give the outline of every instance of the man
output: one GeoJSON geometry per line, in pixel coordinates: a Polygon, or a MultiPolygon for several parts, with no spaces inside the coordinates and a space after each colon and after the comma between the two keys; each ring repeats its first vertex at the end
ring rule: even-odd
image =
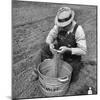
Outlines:
{"type": "Polygon", "coordinates": [[[44,59],[51,58],[52,58],[55,51],[55,49],[59,50],[59,54],[60,52],[63,56],[63,60],[70,64],[72,66],[73,70],[72,76],[72,80],[74,80],[73,76],[77,76],[78,72],[79,72],[81,67],[83,66],[81,60],[81,56],[86,54],[87,49],[85,36],[84,31],[81,25],[79,25],[75,22],[74,17],[75,14],[73,10],[72,10],[68,7],[63,7],[59,9],[55,18],[55,24],[54,26],[49,33],[46,39],[46,43],[43,47],[41,52],[41,56],[42,62],[44,59]]]}

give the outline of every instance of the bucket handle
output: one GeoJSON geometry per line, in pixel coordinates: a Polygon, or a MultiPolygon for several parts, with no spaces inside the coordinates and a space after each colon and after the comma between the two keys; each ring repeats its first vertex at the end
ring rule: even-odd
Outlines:
{"type": "Polygon", "coordinates": [[[65,78],[58,78],[58,81],[62,83],[66,83],[69,79],[68,77],[63,77],[65,78]]]}

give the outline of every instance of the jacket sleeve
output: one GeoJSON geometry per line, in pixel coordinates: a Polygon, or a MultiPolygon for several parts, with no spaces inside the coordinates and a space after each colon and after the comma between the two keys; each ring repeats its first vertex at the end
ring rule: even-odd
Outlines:
{"type": "Polygon", "coordinates": [[[55,24],[54,26],[49,33],[46,39],[46,43],[49,44],[53,43],[55,38],[57,37],[58,29],[58,28],[55,24]]]}
{"type": "Polygon", "coordinates": [[[85,55],[87,51],[87,47],[86,42],[85,34],[83,29],[82,26],[79,25],[76,31],[75,36],[76,41],[77,45],[77,48],[72,48],[72,54],[83,55],[85,55]]]}

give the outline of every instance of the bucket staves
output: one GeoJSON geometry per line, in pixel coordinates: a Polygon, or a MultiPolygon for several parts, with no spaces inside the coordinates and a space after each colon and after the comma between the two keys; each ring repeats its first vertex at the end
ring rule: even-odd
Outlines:
{"type": "Polygon", "coordinates": [[[39,79],[39,83],[40,89],[43,94],[47,96],[60,96],[64,95],[68,88],[69,88],[70,78],[71,80],[72,67],[67,63],[61,60],[57,60],[60,62],[60,68],[62,68],[61,74],[58,74],[61,76],[53,77],[51,76],[53,75],[47,75],[46,72],[48,73],[49,70],[51,70],[50,67],[52,68],[53,64],[53,60],[55,61],[55,57],[54,59],[47,59],[42,62],[38,67],[39,79]],[[45,71],[45,72],[43,71],[44,69],[45,71]],[[49,67],[47,66],[50,65],[49,67]]]}

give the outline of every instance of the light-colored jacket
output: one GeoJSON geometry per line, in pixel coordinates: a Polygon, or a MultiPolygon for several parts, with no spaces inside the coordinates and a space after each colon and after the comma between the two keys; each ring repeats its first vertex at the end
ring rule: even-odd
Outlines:
{"type": "MultiPolygon", "coordinates": [[[[75,48],[71,48],[72,52],[72,54],[83,55],[85,55],[87,50],[86,40],[84,31],[81,25],[79,25],[76,31],[75,36],[76,41],[77,45],[77,47],[75,48]]],[[[56,25],[54,25],[54,26],[49,33],[46,39],[46,43],[49,44],[53,43],[53,41],[57,36],[58,32],[58,28],[60,28],[56,25]]],[[[71,31],[72,32],[76,23],[74,20],[72,26],[71,30],[68,31],[68,33],[69,35],[71,31]]]]}

